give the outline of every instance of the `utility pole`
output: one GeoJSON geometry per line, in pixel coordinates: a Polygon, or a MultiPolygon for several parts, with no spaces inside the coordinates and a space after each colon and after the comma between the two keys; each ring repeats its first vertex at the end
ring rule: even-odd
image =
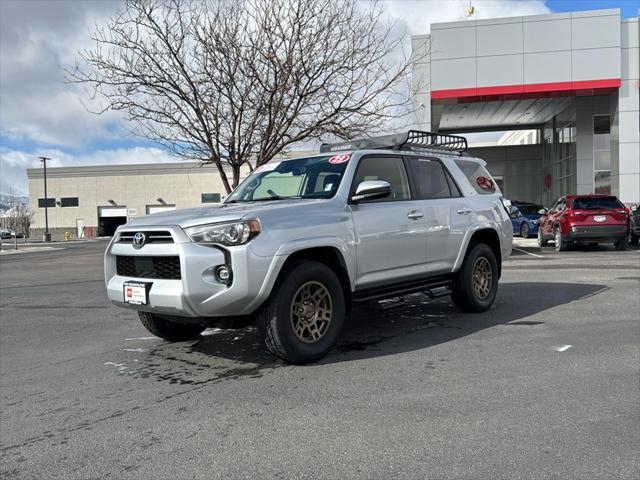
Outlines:
{"type": "Polygon", "coordinates": [[[45,213],[45,230],[43,234],[43,242],[51,242],[51,235],[49,231],[48,220],[48,202],[47,187],[46,164],[47,160],[51,158],[43,156],[38,157],[41,161],[43,165],[44,171],[44,191],[45,213]]]}

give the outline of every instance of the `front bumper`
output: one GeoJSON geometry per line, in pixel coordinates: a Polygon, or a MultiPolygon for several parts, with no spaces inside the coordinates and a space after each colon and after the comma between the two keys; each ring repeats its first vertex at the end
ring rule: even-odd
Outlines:
{"type": "Polygon", "coordinates": [[[626,237],[628,233],[627,225],[593,225],[589,226],[572,226],[566,239],[573,241],[585,240],[586,241],[608,241],[610,242],[619,240],[626,237]]]}
{"type": "Polygon", "coordinates": [[[124,308],[174,316],[198,318],[248,315],[254,312],[269,295],[281,257],[262,257],[257,255],[250,249],[250,244],[226,248],[207,246],[190,242],[182,230],[177,227],[160,227],[156,230],[170,230],[175,243],[148,244],[136,250],[131,243],[119,243],[117,234],[107,248],[104,261],[106,286],[109,299],[116,305],[124,308]],[[118,275],[117,270],[116,259],[118,255],[127,256],[178,256],[180,265],[180,279],[146,278],[118,275]],[[124,284],[128,281],[150,282],[147,305],[132,305],[124,302],[124,284]],[[233,272],[232,284],[226,285],[215,278],[214,269],[221,265],[230,265],[233,272]]]}

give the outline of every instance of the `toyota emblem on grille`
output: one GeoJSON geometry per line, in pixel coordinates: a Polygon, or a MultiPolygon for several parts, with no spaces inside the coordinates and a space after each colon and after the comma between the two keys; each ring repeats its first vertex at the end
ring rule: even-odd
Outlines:
{"type": "Polygon", "coordinates": [[[143,246],[146,242],[147,239],[145,234],[141,232],[137,232],[133,237],[133,244],[134,246],[139,248],[143,246]]]}

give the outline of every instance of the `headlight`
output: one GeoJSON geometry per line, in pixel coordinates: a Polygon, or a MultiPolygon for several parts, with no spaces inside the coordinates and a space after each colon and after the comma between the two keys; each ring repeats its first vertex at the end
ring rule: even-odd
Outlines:
{"type": "Polygon", "coordinates": [[[202,243],[211,243],[229,246],[245,244],[254,237],[258,235],[261,230],[259,220],[247,220],[243,221],[195,226],[183,229],[193,242],[202,243]]]}

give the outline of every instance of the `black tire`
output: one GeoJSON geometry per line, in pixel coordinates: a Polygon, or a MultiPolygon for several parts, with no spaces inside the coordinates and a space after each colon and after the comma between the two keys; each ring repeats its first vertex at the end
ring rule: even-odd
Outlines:
{"type": "Polygon", "coordinates": [[[637,234],[636,236],[631,230],[629,233],[629,237],[628,244],[633,246],[637,246],[639,243],[640,238],[637,234]]]}
{"type": "Polygon", "coordinates": [[[559,252],[562,251],[566,251],[568,248],[568,243],[563,237],[559,226],[556,226],[554,229],[555,250],[559,252]]]}
{"type": "Polygon", "coordinates": [[[543,247],[548,245],[548,241],[545,239],[544,238],[541,226],[539,226],[538,229],[538,236],[537,234],[538,239],[538,243],[539,247],[543,247]]]}
{"type": "Polygon", "coordinates": [[[488,245],[484,244],[476,244],[470,248],[460,269],[455,276],[452,287],[452,293],[451,297],[454,304],[462,311],[471,313],[482,312],[488,310],[494,302],[497,294],[498,284],[498,264],[494,253],[488,245]],[[490,285],[488,287],[486,295],[482,296],[474,286],[474,277],[475,269],[480,265],[481,259],[487,260],[491,273],[490,285]]]}
{"type": "MultiPolygon", "coordinates": [[[[257,326],[268,350],[288,362],[294,364],[304,364],[316,361],[328,354],[334,347],[341,332],[346,314],[346,302],[341,283],[335,273],[325,264],[313,261],[303,261],[294,266],[285,275],[276,287],[258,315],[257,326]],[[329,312],[330,320],[319,338],[305,341],[299,336],[311,335],[311,329],[306,329],[298,334],[294,329],[294,323],[299,326],[304,325],[303,314],[294,319],[293,306],[303,293],[305,285],[311,285],[325,295],[324,309],[329,312]]],[[[318,306],[312,302],[309,315],[315,320],[320,315],[318,306]]]]}
{"type": "Polygon", "coordinates": [[[524,221],[521,225],[520,230],[520,234],[522,238],[528,238],[529,236],[529,227],[527,223],[525,222],[524,221]]]}
{"type": "Polygon", "coordinates": [[[615,249],[618,251],[624,251],[626,250],[628,246],[627,239],[626,237],[623,238],[614,243],[615,249]]]}
{"type": "Polygon", "coordinates": [[[146,312],[138,311],[141,324],[151,333],[170,342],[175,342],[193,340],[198,338],[199,334],[207,328],[201,325],[174,322],[160,316],[146,312]]]}

